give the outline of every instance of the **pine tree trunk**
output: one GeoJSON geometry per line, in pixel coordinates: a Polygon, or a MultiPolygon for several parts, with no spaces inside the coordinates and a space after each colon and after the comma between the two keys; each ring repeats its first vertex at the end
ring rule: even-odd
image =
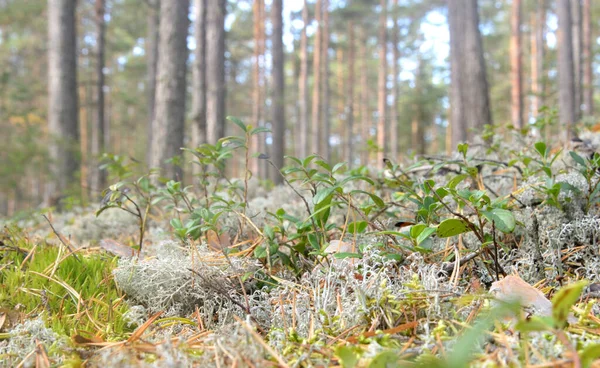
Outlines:
{"type": "Polygon", "coordinates": [[[353,159],[354,154],[353,145],[354,136],[353,132],[354,124],[354,94],[355,72],[355,47],[354,24],[352,21],[348,21],[348,79],[346,84],[347,88],[347,95],[345,112],[346,120],[344,143],[346,147],[344,160],[348,163],[349,168],[353,167],[353,159]]]}
{"type": "Polygon", "coordinates": [[[76,27],[75,16],[76,2],[72,0],[48,0],[48,29],[49,33],[48,70],[48,123],[49,132],[52,137],[49,147],[49,154],[51,161],[51,172],[52,176],[47,189],[45,200],[46,204],[56,204],[69,186],[76,184],[75,177],[79,167],[79,133],[78,110],[76,27]]]}
{"type": "Polygon", "coordinates": [[[180,0],[178,1],[162,1],[160,5],[161,20],[159,34],[159,54],[169,56],[159,58],[157,68],[157,79],[155,109],[155,115],[153,123],[152,159],[150,167],[160,167],[162,176],[175,180],[183,181],[183,173],[181,167],[166,162],[167,160],[177,156],[181,157],[181,147],[183,147],[184,135],[186,89],[186,62],[188,54],[187,44],[189,0],[180,0]]]}
{"type": "Polygon", "coordinates": [[[300,138],[298,154],[300,158],[304,158],[308,156],[309,152],[309,142],[308,137],[309,133],[308,112],[308,44],[307,29],[309,22],[308,1],[304,0],[304,4],[302,12],[303,27],[301,35],[300,46],[300,63],[299,98],[299,112],[300,138]]]}
{"type": "Polygon", "coordinates": [[[322,5],[321,0],[316,0],[315,11],[315,20],[317,24],[317,28],[315,32],[313,52],[313,83],[312,106],[311,132],[312,138],[311,153],[320,153],[321,144],[323,137],[320,116],[321,118],[321,89],[322,85],[321,78],[321,73],[322,31],[322,5]]]}
{"type": "MultiPolygon", "coordinates": [[[[194,35],[196,42],[196,48],[194,52],[194,58],[192,74],[192,145],[195,148],[207,142],[206,131],[206,12],[207,8],[206,0],[194,0],[195,8],[195,14],[194,35]]],[[[200,168],[199,165],[193,165],[193,173],[197,174],[200,168]]]]}
{"type": "Polygon", "coordinates": [[[226,6],[226,0],[207,0],[207,31],[206,46],[207,104],[206,109],[207,131],[207,139],[208,143],[215,144],[217,140],[223,137],[225,133],[225,34],[224,25],[226,6]]]}
{"type": "Polygon", "coordinates": [[[452,77],[451,96],[453,143],[454,148],[460,141],[471,140],[476,132],[481,130],[484,124],[492,124],[488,87],[481,35],[479,29],[479,20],[477,0],[449,0],[448,7],[448,13],[450,33],[451,53],[451,69],[452,77]]]}
{"type": "Polygon", "coordinates": [[[366,31],[363,26],[361,28],[359,54],[359,58],[361,61],[360,86],[361,95],[360,102],[361,127],[362,145],[361,165],[365,166],[369,164],[370,154],[368,147],[368,142],[370,138],[371,120],[371,115],[369,105],[369,93],[367,72],[368,68],[367,51],[367,40],[366,31]]]}
{"type": "Polygon", "coordinates": [[[593,46],[592,27],[591,16],[591,0],[583,0],[582,21],[582,36],[583,42],[582,46],[583,78],[582,82],[583,92],[583,111],[586,116],[592,116],[594,111],[594,102],[593,95],[594,91],[593,84],[593,74],[592,70],[593,54],[592,48],[593,46]]]}
{"type": "Polygon", "coordinates": [[[581,117],[582,91],[582,17],[581,0],[571,0],[572,33],[573,43],[572,41],[573,53],[574,79],[574,96],[573,94],[575,113],[575,121],[578,121],[581,117]]]}
{"type": "MultiPolygon", "coordinates": [[[[285,143],[285,107],[284,88],[285,84],[284,77],[284,62],[283,39],[283,5],[282,0],[273,0],[271,12],[272,16],[272,29],[273,27],[272,39],[273,51],[272,49],[273,65],[273,86],[271,99],[273,106],[272,110],[273,136],[273,151],[272,160],[277,169],[281,169],[284,163],[285,143]]],[[[271,179],[276,184],[280,184],[283,182],[282,177],[279,172],[273,171],[271,179]]]]}
{"type": "Polygon", "coordinates": [[[381,8],[379,22],[379,57],[378,80],[378,112],[377,135],[378,154],[377,155],[377,166],[383,169],[384,165],[383,159],[387,154],[388,149],[386,119],[387,121],[387,88],[386,84],[387,80],[387,13],[387,0],[381,0],[380,3],[381,8]]]}
{"type": "MultiPolygon", "coordinates": [[[[265,37],[261,33],[262,28],[261,7],[264,6],[264,0],[255,0],[253,4],[253,24],[254,50],[253,81],[253,93],[252,120],[252,124],[254,127],[258,127],[262,125],[261,119],[263,110],[263,105],[264,101],[261,100],[261,57],[262,59],[261,50],[262,37],[265,37]]],[[[264,139],[263,133],[252,137],[250,149],[259,151],[261,146],[259,141],[264,139]]],[[[250,167],[249,168],[253,175],[259,175],[259,160],[255,159],[249,162],[250,167]]]]}
{"type": "Polygon", "coordinates": [[[558,26],[558,35],[557,39],[558,55],[558,88],[559,120],[564,132],[563,140],[568,141],[573,135],[573,128],[576,117],[574,96],[575,92],[574,71],[573,57],[571,5],[569,0],[558,0],[557,4],[558,26]]]}
{"type": "Polygon", "coordinates": [[[145,51],[147,55],[147,87],[148,109],[147,142],[147,150],[146,159],[148,164],[150,164],[152,155],[152,124],[154,117],[155,104],[156,86],[158,55],[159,25],[160,18],[159,14],[160,0],[149,0],[148,3],[147,28],[146,33],[147,46],[145,51]]]}
{"type": "Polygon", "coordinates": [[[393,15],[392,44],[392,53],[393,57],[392,66],[393,83],[391,92],[392,96],[392,106],[390,110],[390,155],[392,160],[394,161],[398,160],[398,126],[399,108],[398,104],[399,94],[399,85],[398,81],[399,69],[399,61],[400,55],[398,46],[399,42],[399,36],[398,17],[399,7],[398,0],[394,0],[393,15]]]}
{"type": "Polygon", "coordinates": [[[90,186],[92,198],[99,198],[105,185],[105,172],[99,168],[100,156],[105,149],[104,135],[105,127],[105,106],[104,89],[105,79],[104,75],[105,57],[105,32],[106,28],[105,19],[105,5],[104,0],[96,0],[95,8],[96,12],[95,16],[96,30],[96,110],[95,120],[92,127],[92,135],[91,146],[92,164],[90,186]]]}
{"type": "Polygon", "coordinates": [[[321,80],[322,84],[321,91],[322,95],[321,118],[323,132],[319,152],[327,163],[330,161],[330,148],[329,141],[331,130],[330,107],[330,95],[329,72],[329,45],[330,41],[329,20],[329,0],[321,0],[322,2],[323,21],[322,32],[322,60],[321,64],[322,68],[322,75],[321,80]]]}
{"type": "Polygon", "coordinates": [[[544,0],[538,0],[536,10],[532,16],[531,48],[531,80],[532,82],[531,89],[533,97],[532,111],[533,117],[537,116],[539,110],[544,104],[543,75],[543,63],[545,51],[545,35],[546,13],[544,2],[544,0]]]}
{"type": "Polygon", "coordinates": [[[519,130],[523,128],[524,124],[523,92],[522,73],[522,39],[520,27],[521,25],[521,0],[513,0],[511,12],[511,29],[510,50],[511,72],[511,118],[513,127],[519,130]]]}
{"type": "MultiPolygon", "coordinates": [[[[346,136],[347,128],[345,112],[346,106],[345,74],[344,73],[345,69],[344,52],[343,48],[338,48],[335,50],[336,54],[336,67],[337,85],[335,94],[337,101],[336,117],[338,132],[338,136],[343,140],[346,136]]],[[[342,143],[338,148],[337,154],[331,149],[330,160],[337,162],[339,162],[346,157],[346,145],[342,143]]]]}

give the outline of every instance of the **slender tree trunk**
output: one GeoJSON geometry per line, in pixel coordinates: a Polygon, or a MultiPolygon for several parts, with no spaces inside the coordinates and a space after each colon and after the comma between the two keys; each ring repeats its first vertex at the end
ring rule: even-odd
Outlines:
{"type": "MultiPolygon", "coordinates": [[[[282,0],[273,0],[273,5],[271,10],[273,31],[272,37],[273,75],[272,101],[273,105],[272,111],[273,115],[273,151],[272,160],[274,164],[278,169],[282,168],[284,163],[285,143],[285,107],[284,88],[285,84],[284,77],[284,62],[283,39],[283,4],[282,0]]],[[[272,179],[275,184],[280,184],[283,182],[282,177],[278,172],[273,172],[272,179]]]]}
{"type": "Polygon", "coordinates": [[[519,130],[523,128],[524,124],[523,92],[522,71],[522,37],[520,28],[521,26],[521,0],[513,0],[511,14],[511,29],[510,50],[511,72],[511,117],[513,127],[519,130]]]}
{"type": "Polygon", "coordinates": [[[574,97],[575,91],[574,73],[572,37],[571,5],[569,0],[558,0],[557,4],[558,26],[558,37],[557,41],[558,51],[558,59],[559,119],[564,131],[564,140],[567,141],[573,136],[573,131],[574,123],[576,118],[574,97]]]}
{"type": "Polygon", "coordinates": [[[72,0],[49,0],[48,7],[48,29],[49,33],[48,70],[48,117],[49,131],[52,137],[49,147],[52,177],[47,188],[46,199],[46,204],[56,204],[60,196],[65,194],[66,189],[75,183],[75,177],[79,167],[79,147],[78,96],[77,92],[76,29],[75,16],[76,2],[72,0]]]}
{"type": "Polygon", "coordinates": [[[330,161],[331,157],[329,141],[331,130],[330,107],[330,95],[329,72],[329,45],[330,41],[329,18],[329,0],[322,0],[322,11],[323,25],[321,29],[322,31],[322,60],[321,64],[322,68],[322,75],[321,79],[322,85],[321,90],[323,103],[322,104],[321,117],[323,133],[321,141],[321,147],[319,152],[328,163],[330,161]]]}
{"type": "Polygon", "coordinates": [[[92,164],[90,187],[92,198],[99,198],[105,185],[105,172],[99,168],[100,160],[100,156],[105,149],[104,141],[105,121],[105,100],[104,89],[105,79],[104,75],[105,59],[105,32],[106,28],[105,19],[105,5],[104,0],[96,0],[95,8],[96,12],[95,16],[96,30],[96,109],[95,121],[93,122],[91,146],[92,164]]]}
{"type": "MultiPolygon", "coordinates": [[[[263,22],[262,16],[264,4],[264,0],[255,0],[253,4],[253,25],[254,47],[253,83],[253,93],[252,122],[253,126],[258,127],[263,125],[262,118],[264,103],[262,99],[261,92],[263,82],[261,79],[261,60],[264,56],[262,46],[264,35],[262,32],[263,22]]],[[[260,141],[264,141],[264,135],[260,134],[252,137],[251,145],[251,149],[262,152],[263,146],[260,141]]],[[[259,169],[260,161],[256,159],[250,161],[250,171],[255,175],[260,175],[259,169]]]]}
{"type": "Polygon", "coordinates": [[[209,143],[213,144],[225,134],[225,35],[224,25],[226,6],[226,0],[207,0],[207,31],[206,46],[207,104],[206,109],[207,131],[207,139],[209,143]]]}
{"type": "Polygon", "coordinates": [[[383,160],[387,155],[388,151],[387,130],[387,85],[386,87],[387,78],[387,0],[380,0],[380,7],[381,5],[379,24],[379,57],[378,80],[378,112],[377,135],[377,143],[378,147],[377,162],[378,167],[383,168],[384,164],[383,160]]]}
{"type": "Polygon", "coordinates": [[[574,77],[574,96],[573,94],[575,113],[575,121],[578,121],[581,117],[582,91],[582,65],[583,67],[582,58],[582,15],[581,0],[571,0],[571,13],[572,21],[573,55],[574,77]]]}
{"type": "Polygon", "coordinates": [[[532,112],[534,117],[538,114],[539,110],[544,104],[543,74],[544,72],[543,63],[545,51],[545,35],[546,13],[544,2],[544,0],[538,0],[536,10],[532,16],[532,26],[533,30],[531,33],[531,76],[532,84],[531,88],[533,97],[532,112]]]}
{"type": "MultiPolygon", "coordinates": [[[[206,0],[194,0],[195,21],[194,26],[194,36],[196,43],[196,47],[194,51],[194,59],[192,67],[192,146],[195,148],[207,142],[206,111],[206,8],[206,0]]],[[[193,165],[192,172],[193,176],[199,174],[201,167],[198,165],[193,165]]]]}
{"type": "Polygon", "coordinates": [[[300,140],[298,153],[300,158],[308,157],[309,151],[309,142],[308,137],[309,133],[308,112],[308,46],[307,27],[309,23],[308,1],[304,0],[304,4],[302,12],[303,27],[301,35],[300,46],[300,70],[299,93],[299,110],[300,140]]]}
{"type": "MultiPolygon", "coordinates": [[[[345,138],[347,129],[345,112],[346,108],[345,87],[345,77],[344,72],[345,68],[344,51],[341,47],[335,50],[336,54],[336,66],[337,86],[335,95],[337,98],[337,114],[336,112],[337,119],[338,135],[341,139],[345,138]]],[[[331,147],[331,161],[339,162],[346,157],[346,150],[347,146],[344,144],[340,144],[336,155],[331,147]]]]}
{"type": "Polygon", "coordinates": [[[461,75],[462,71],[461,64],[462,60],[463,46],[460,35],[462,26],[461,13],[461,8],[456,0],[449,0],[448,7],[448,19],[450,38],[451,83],[450,96],[451,108],[450,114],[451,144],[450,151],[454,150],[458,144],[467,140],[467,125],[465,121],[464,108],[464,103],[462,95],[462,89],[463,79],[461,75]]]}
{"type": "Polygon", "coordinates": [[[353,158],[354,154],[353,145],[354,136],[353,132],[354,124],[354,94],[355,72],[355,46],[354,23],[350,20],[348,23],[348,67],[347,94],[345,114],[346,118],[346,123],[344,144],[346,145],[345,155],[344,159],[348,164],[349,169],[353,167],[353,158]]]}
{"type": "Polygon", "coordinates": [[[592,70],[593,54],[592,48],[593,44],[591,14],[591,0],[583,0],[582,22],[583,42],[582,58],[583,66],[583,78],[582,82],[583,92],[583,111],[586,116],[592,116],[594,111],[594,102],[593,95],[594,91],[593,84],[593,74],[592,70]]]}
{"type": "Polygon", "coordinates": [[[160,24],[159,53],[170,57],[159,57],[157,69],[158,72],[156,92],[155,113],[153,124],[152,156],[151,167],[159,167],[163,170],[162,175],[167,178],[183,181],[183,172],[180,165],[169,164],[165,161],[176,156],[180,157],[184,139],[185,108],[186,92],[186,62],[188,54],[187,44],[189,0],[180,0],[178,1],[162,1],[160,6],[161,20],[160,24]]]}
{"type": "Polygon", "coordinates": [[[488,87],[481,35],[479,29],[479,20],[477,0],[448,0],[448,13],[450,33],[451,53],[451,67],[452,77],[451,95],[453,146],[456,146],[459,142],[472,139],[474,132],[480,130],[484,124],[492,124],[488,87]]]}
{"type": "Polygon", "coordinates": [[[206,142],[206,0],[194,0],[195,6],[195,14],[194,35],[196,42],[196,48],[194,52],[194,60],[192,73],[193,77],[192,104],[193,130],[193,145],[196,147],[206,142]]]}
{"type": "Polygon", "coordinates": [[[321,80],[321,72],[322,32],[322,5],[321,0],[316,0],[315,11],[315,20],[317,24],[317,28],[315,32],[313,50],[313,84],[312,107],[311,136],[312,134],[312,153],[320,153],[321,144],[323,137],[320,117],[321,107],[321,89],[322,85],[321,80]]]}
{"type": "Polygon", "coordinates": [[[368,70],[367,49],[367,37],[364,25],[361,29],[360,37],[359,58],[361,61],[360,86],[361,95],[360,103],[362,146],[363,150],[361,157],[361,165],[365,166],[369,164],[369,159],[370,153],[367,144],[370,138],[371,120],[371,115],[369,107],[369,94],[367,70],[368,70]]]}
{"type": "Polygon", "coordinates": [[[392,66],[393,83],[391,92],[392,96],[392,106],[390,110],[390,154],[393,161],[398,160],[398,126],[399,108],[398,104],[399,94],[399,86],[398,82],[399,68],[399,62],[400,54],[398,46],[399,42],[399,36],[398,17],[399,7],[398,0],[394,0],[393,7],[393,17],[392,40],[392,53],[393,57],[392,66]]]}
{"type": "Polygon", "coordinates": [[[152,123],[154,119],[156,83],[158,56],[159,23],[160,19],[159,13],[160,0],[148,0],[147,28],[146,33],[146,41],[147,67],[147,87],[148,109],[147,142],[146,162],[150,165],[152,153],[152,123]]]}
{"type": "Polygon", "coordinates": [[[80,157],[81,159],[80,184],[82,192],[82,203],[86,203],[88,199],[87,195],[89,187],[89,172],[88,137],[88,111],[90,105],[88,99],[87,89],[85,85],[79,85],[79,101],[81,101],[79,110],[80,140],[80,157]]]}

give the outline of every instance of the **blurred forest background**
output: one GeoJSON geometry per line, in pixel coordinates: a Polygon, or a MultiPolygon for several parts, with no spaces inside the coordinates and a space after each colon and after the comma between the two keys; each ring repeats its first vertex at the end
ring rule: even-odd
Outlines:
{"type": "MultiPolygon", "coordinates": [[[[597,60],[600,3],[589,0],[477,0],[190,0],[0,0],[0,129],[3,147],[0,151],[0,215],[13,215],[18,211],[56,204],[67,197],[78,203],[98,202],[107,183],[106,173],[99,169],[103,153],[146,167],[161,167],[163,176],[192,182],[190,164],[181,169],[171,157],[181,154],[180,148],[215,142],[222,136],[243,133],[225,118],[232,115],[255,127],[264,126],[272,131],[253,140],[251,151],[268,153],[277,166],[284,165],[283,154],[303,157],[316,152],[332,162],[347,161],[352,168],[361,165],[381,166],[383,156],[397,160],[408,155],[449,152],[460,142],[472,140],[488,123],[528,130],[536,121],[540,108],[546,121],[557,120],[553,127],[533,130],[529,133],[570,140],[576,121],[593,122],[597,60]]],[[[281,179],[264,161],[252,159],[249,165],[255,176],[277,182],[281,179]]],[[[227,169],[230,175],[242,176],[243,158],[227,169]]]]}

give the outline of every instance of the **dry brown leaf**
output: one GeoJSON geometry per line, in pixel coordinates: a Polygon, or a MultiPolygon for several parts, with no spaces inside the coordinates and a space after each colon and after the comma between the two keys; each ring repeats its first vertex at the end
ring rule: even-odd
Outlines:
{"type": "Polygon", "coordinates": [[[552,304],[550,300],[548,300],[542,292],[526,282],[517,275],[508,275],[501,280],[493,283],[490,289],[490,293],[494,294],[499,300],[508,301],[518,301],[525,307],[533,308],[538,311],[541,315],[548,316],[552,315],[552,304]]]}
{"type": "Polygon", "coordinates": [[[129,258],[133,256],[135,251],[134,249],[128,246],[122,244],[111,239],[102,239],[99,244],[100,247],[110,253],[117,256],[129,258]]]}
{"type": "Polygon", "coordinates": [[[213,230],[207,230],[206,235],[207,243],[210,248],[216,251],[219,251],[223,249],[227,248],[231,246],[231,242],[229,234],[226,231],[219,235],[213,230]]]}

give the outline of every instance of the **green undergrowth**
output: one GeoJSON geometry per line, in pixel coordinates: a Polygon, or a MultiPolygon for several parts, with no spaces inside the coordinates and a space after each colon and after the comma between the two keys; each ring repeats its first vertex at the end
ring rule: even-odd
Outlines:
{"type": "Polygon", "coordinates": [[[123,315],[128,309],[123,293],[115,286],[112,274],[117,262],[116,258],[97,253],[72,255],[64,246],[52,245],[40,240],[31,240],[20,228],[5,228],[2,235],[0,278],[0,309],[19,313],[17,320],[42,317],[50,328],[59,335],[93,337],[106,341],[119,340],[127,336],[132,331],[123,315]]]}

